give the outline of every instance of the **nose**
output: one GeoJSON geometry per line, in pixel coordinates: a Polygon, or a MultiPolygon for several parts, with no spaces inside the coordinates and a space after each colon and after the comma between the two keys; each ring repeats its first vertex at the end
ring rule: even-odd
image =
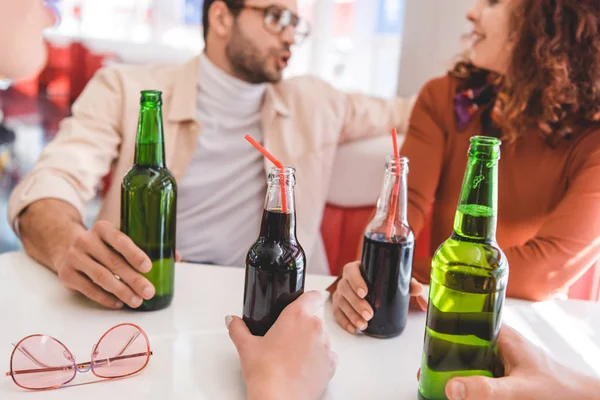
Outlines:
{"type": "Polygon", "coordinates": [[[473,10],[473,8],[472,8],[467,11],[466,18],[467,20],[473,23],[475,22],[475,18],[473,10]]]}
{"type": "Polygon", "coordinates": [[[466,15],[466,19],[473,23],[475,23],[478,19],[480,12],[481,4],[480,6],[481,0],[475,0],[474,4],[471,7],[467,12],[466,15]]]}
{"type": "Polygon", "coordinates": [[[294,27],[290,25],[285,28],[281,33],[281,38],[284,44],[288,47],[292,46],[292,45],[296,44],[296,34],[295,29],[294,27]]]}

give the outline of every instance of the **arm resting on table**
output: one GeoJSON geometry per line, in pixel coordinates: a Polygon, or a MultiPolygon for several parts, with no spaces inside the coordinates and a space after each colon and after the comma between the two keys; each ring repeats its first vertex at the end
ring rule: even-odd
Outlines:
{"type": "Polygon", "coordinates": [[[21,238],[27,253],[39,262],[55,270],[57,259],[63,256],[75,234],[83,229],[82,216],[85,204],[95,196],[100,180],[109,173],[112,164],[118,155],[118,149],[122,140],[120,129],[122,117],[123,90],[120,76],[112,67],[99,71],[87,86],[72,108],[72,116],[61,122],[60,130],[56,137],[43,151],[32,172],[19,183],[11,195],[8,210],[9,223],[21,238]]]}

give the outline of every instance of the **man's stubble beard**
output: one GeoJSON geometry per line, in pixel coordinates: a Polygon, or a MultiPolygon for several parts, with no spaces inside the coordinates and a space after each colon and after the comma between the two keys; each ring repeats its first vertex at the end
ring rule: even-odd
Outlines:
{"type": "Polygon", "coordinates": [[[236,23],[234,27],[232,38],[226,48],[226,56],[235,75],[243,80],[253,84],[270,83],[278,83],[282,78],[282,73],[279,71],[273,71],[266,68],[266,57],[261,59],[255,46],[250,39],[243,34],[236,23]]]}

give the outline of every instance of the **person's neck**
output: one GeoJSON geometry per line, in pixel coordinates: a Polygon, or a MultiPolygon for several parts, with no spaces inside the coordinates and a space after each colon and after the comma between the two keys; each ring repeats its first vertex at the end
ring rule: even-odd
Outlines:
{"type": "Polygon", "coordinates": [[[205,47],[204,53],[211,62],[213,64],[224,72],[232,77],[242,81],[247,82],[247,79],[236,72],[229,61],[224,51],[218,51],[212,47],[205,47]]]}
{"type": "Polygon", "coordinates": [[[211,57],[210,52],[204,52],[201,56],[199,70],[200,77],[198,85],[200,96],[201,107],[208,113],[218,117],[224,116],[243,119],[250,118],[260,112],[261,107],[267,84],[255,84],[244,81],[229,73],[228,62],[224,63],[217,58],[216,62],[211,57]],[[223,63],[226,67],[220,67],[223,63]]]}

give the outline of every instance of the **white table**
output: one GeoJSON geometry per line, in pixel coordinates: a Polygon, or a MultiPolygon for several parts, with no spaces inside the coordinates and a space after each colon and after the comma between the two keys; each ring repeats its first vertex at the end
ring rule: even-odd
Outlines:
{"type": "MultiPolygon", "coordinates": [[[[105,330],[120,322],[132,322],[141,326],[148,334],[154,354],[147,368],[136,376],[121,380],[37,393],[26,392],[14,385],[11,378],[0,377],[0,399],[87,399],[161,399],[211,399],[226,400],[243,399],[245,392],[236,351],[224,328],[224,315],[241,313],[244,274],[243,269],[183,264],[178,264],[176,274],[176,295],[171,308],[153,313],[104,310],[67,291],[53,274],[21,253],[0,255],[0,361],[0,365],[7,370],[13,343],[29,334],[42,333],[54,336],[70,348],[79,362],[89,361],[91,347],[105,330]]],[[[417,389],[416,372],[420,364],[425,313],[410,314],[406,331],[396,339],[382,340],[348,334],[336,325],[331,314],[331,306],[329,301],[324,310],[326,325],[340,359],[339,369],[324,397],[328,399],[415,399],[417,389]]],[[[553,354],[569,366],[600,377],[600,304],[574,301],[557,301],[533,304],[509,300],[505,312],[505,320],[542,346],[552,349],[553,354]]],[[[334,279],[330,277],[307,276],[307,289],[323,289],[334,279]]],[[[76,383],[92,379],[91,374],[78,374],[76,383]]]]}

